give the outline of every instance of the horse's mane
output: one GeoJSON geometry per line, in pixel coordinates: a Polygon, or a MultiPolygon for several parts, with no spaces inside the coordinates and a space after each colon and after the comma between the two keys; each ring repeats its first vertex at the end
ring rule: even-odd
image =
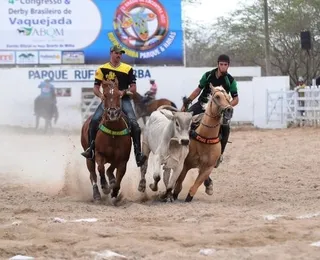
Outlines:
{"type": "Polygon", "coordinates": [[[203,104],[202,103],[202,108],[206,111],[208,107],[211,102],[213,97],[212,93],[211,92],[208,96],[208,102],[207,102],[203,104]]]}
{"type": "Polygon", "coordinates": [[[142,99],[143,96],[136,91],[136,96],[140,99],[138,100],[142,99]]]}

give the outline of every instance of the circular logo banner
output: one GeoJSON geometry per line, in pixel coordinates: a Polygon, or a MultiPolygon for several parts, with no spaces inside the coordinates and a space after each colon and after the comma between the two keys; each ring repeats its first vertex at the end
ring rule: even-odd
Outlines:
{"type": "MultiPolygon", "coordinates": [[[[119,41],[127,48],[130,50],[141,52],[146,51],[150,51],[158,47],[163,42],[167,35],[169,30],[169,20],[167,12],[160,2],[156,0],[125,0],[117,7],[113,21],[113,26],[114,32],[119,41]]],[[[131,56],[129,52],[125,52],[131,56]]]]}

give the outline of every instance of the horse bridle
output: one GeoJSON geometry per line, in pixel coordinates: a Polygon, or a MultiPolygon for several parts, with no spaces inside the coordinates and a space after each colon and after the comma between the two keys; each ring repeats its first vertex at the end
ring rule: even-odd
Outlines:
{"type": "MultiPolygon", "coordinates": [[[[230,100],[228,97],[226,92],[222,90],[217,89],[217,90],[215,89],[213,94],[212,95],[211,102],[212,102],[218,107],[218,111],[215,115],[211,115],[206,112],[205,111],[204,115],[214,119],[224,114],[227,109],[232,108],[230,100]],[[222,92],[229,104],[223,107],[220,102],[219,102],[215,96],[217,92],[222,92]]],[[[201,122],[202,125],[209,128],[215,128],[221,124],[221,122],[220,120],[218,123],[213,126],[208,125],[201,122]]],[[[228,121],[232,118],[228,118],[226,124],[228,124],[228,121]]],[[[222,124],[225,124],[224,121],[222,124]]]]}
{"type": "MultiPolygon", "coordinates": [[[[105,114],[106,112],[108,116],[108,112],[112,111],[113,110],[117,111],[121,110],[122,106],[122,98],[120,98],[120,107],[116,108],[112,108],[112,107],[105,108],[105,106],[103,106],[103,110],[105,114]]],[[[115,86],[113,83],[110,89],[110,92],[112,95],[115,88],[115,86]]],[[[116,120],[120,119],[121,115],[121,113],[119,113],[119,115],[117,119],[116,120]]],[[[113,97],[112,96],[110,101],[112,102],[113,101],[113,97]]],[[[106,120],[109,121],[111,120],[106,120]]],[[[105,103],[105,100],[104,101],[105,103]]]]}

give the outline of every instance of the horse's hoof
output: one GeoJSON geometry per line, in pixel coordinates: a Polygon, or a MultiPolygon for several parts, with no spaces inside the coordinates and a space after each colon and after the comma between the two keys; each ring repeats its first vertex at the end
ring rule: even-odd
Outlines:
{"type": "Polygon", "coordinates": [[[186,196],[185,202],[191,202],[193,198],[194,197],[189,194],[191,193],[188,193],[187,198],[186,196]]]}
{"type": "Polygon", "coordinates": [[[100,193],[97,185],[94,185],[93,188],[93,197],[94,201],[102,200],[101,199],[101,194],[100,193]]]}
{"type": "Polygon", "coordinates": [[[118,197],[115,197],[111,198],[111,201],[112,205],[116,206],[118,201],[117,198],[118,197]]]}
{"type": "Polygon", "coordinates": [[[140,192],[145,192],[146,188],[146,180],[140,180],[138,188],[139,193],[140,192]]]}
{"type": "Polygon", "coordinates": [[[213,185],[209,185],[211,186],[206,187],[205,192],[206,194],[211,196],[212,194],[213,196],[213,185]]]}
{"type": "Polygon", "coordinates": [[[110,189],[114,189],[112,188],[114,187],[116,182],[115,181],[113,178],[111,181],[109,179],[109,183],[110,189]]]}
{"type": "Polygon", "coordinates": [[[172,198],[174,199],[172,200],[177,200],[178,198],[178,194],[173,193],[172,198]]]}
{"type": "Polygon", "coordinates": [[[159,198],[161,202],[167,202],[167,195],[168,194],[164,193],[160,195],[159,198]]]}
{"type": "Polygon", "coordinates": [[[102,190],[105,195],[108,195],[110,193],[111,189],[108,187],[104,186],[103,185],[102,190]]]}
{"type": "Polygon", "coordinates": [[[160,196],[160,201],[163,202],[173,202],[174,200],[173,195],[172,193],[168,193],[166,192],[161,195],[160,196]]]}
{"type": "Polygon", "coordinates": [[[96,203],[96,201],[100,201],[101,199],[101,197],[100,193],[99,194],[95,194],[93,195],[93,199],[96,203]]]}
{"type": "Polygon", "coordinates": [[[119,196],[113,197],[111,198],[111,202],[113,206],[117,206],[120,201],[121,201],[123,197],[121,193],[119,194],[117,195],[119,196]]]}
{"type": "Polygon", "coordinates": [[[172,193],[171,193],[167,195],[167,202],[174,202],[175,199],[174,198],[172,193]]]}
{"type": "Polygon", "coordinates": [[[155,192],[158,191],[158,186],[153,183],[149,185],[150,189],[155,192]]]}

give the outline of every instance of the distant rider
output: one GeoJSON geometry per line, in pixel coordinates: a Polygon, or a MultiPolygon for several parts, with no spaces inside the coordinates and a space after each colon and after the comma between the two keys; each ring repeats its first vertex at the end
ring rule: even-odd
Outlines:
{"type": "Polygon", "coordinates": [[[142,102],[145,103],[146,103],[150,101],[155,99],[157,92],[157,84],[156,84],[154,79],[152,79],[149,81],[151,85],[149,90],[146,92],[144,97],[143,98],[142,102]]]}
{"type": "Polygon", "coordinates": [[[47,99],[48,102],[52,102],[54,112],[54,116],[58,114],[56,103],[57,104],[56,94],[55,92],[55,88],[53,84],[51,84],[51,80],[50,79],[46,79],[38,85],[38,88],[40,88],[40,95],[35,99],[34,106],[34,112],[36,113],[37,109],[38,111],[39,101],[43,99],[47,99]]]}

